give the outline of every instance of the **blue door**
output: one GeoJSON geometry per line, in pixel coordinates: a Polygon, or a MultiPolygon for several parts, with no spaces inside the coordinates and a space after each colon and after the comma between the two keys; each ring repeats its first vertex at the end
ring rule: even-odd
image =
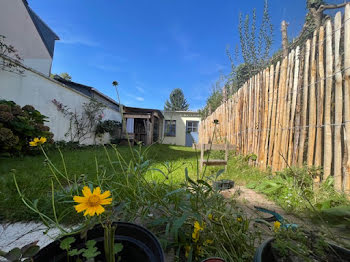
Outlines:
{"type": "Polygon", "coordinates": [[[198,127],[199,121],[186,121],[186,136],[185,145],[189,147],[191,147],[193,143],[197,143],[198,141],[198,127]]]}

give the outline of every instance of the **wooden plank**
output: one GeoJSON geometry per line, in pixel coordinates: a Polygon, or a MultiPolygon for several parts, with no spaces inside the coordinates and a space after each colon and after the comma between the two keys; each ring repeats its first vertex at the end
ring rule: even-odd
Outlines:
{"type": "Polygon", "coordinates": [[[151,117],[151,115],[147,115],[131,114],[124,114],[124,118],[132,118],[136,119],[134,118],[146,119],[150,119],[151,117]]]}
{"type": "Polygon", "coordinates": [[[332,37],[332,27],[331,20],[327,20],[326,25],[326,82],[325,97],[324,120],[324,155],[323,160],[324,158],[323,171],[323,180],[327,179],[331,172],[333,152],[332,151],[332,138],[331,117],[332,96],[333,76],[333,60],[332,37]]]}
{"type": "Polygon", "coordinates": [[[315,88],[316,76],[316,47],[317,31],[315,31],[313,35],[312,43],[311,48],[311,64],[310,81],[309,92],[310,90],[309,105],[309,128],[307,158],[307,165],[311,167],[314,163],[315,140],[316,130],[316,92],[315,88]]]}
{"type": "Polygon", "coordinates": [[[295,126],[295,119],[296,107],[297,99],[298,91],[297,93],[298,88],[299,72],[299,65],[300,61],[299,57],[300,53],[300,50],[299,45],[296,49],[295,58],[295,63],[293,81],[292,92],[291,97],[292,95],[291,102],[291,112],[290,121],[289,128],[290,126],[289,139],[288,157],[287,160],[290,167],[292,165],[293,157],[294,149],[293,151],[294,145],[293,140],[296,129],[295,126]]]}
{"type": "Polygon", "coordinates": [[[297,96],[295,121],[295,127],[296,125],[294,136],[294,143],[293,152],[292,165],[295,166],[297,165],[298,161],[299,146],[301,127],[300,129],[301,123],[301,110],[302,104],[301,106],[302,100],[302,94],[303,76],[304,58],[305,60],[304,53],[304,49],[302,48],[300,57],[300,61],[298,81],[297,88],[297,96]]]}
{"type": "Polygon", "coordinates": [[[284,98],[284,108],[283,112],[282,131],[282,135],[283,143],[281,143],[281,154],[280,156],[278,170],[281,170],[287,166],[287,165],[286,161],[288,156],[287,154],[288,148],[289,120],[290,108],[291,100],[290,102],[291,92],[291,87],[293,83],[293,78],[294,60],[294,56],[295,52],[293,49],[289,55],[289,61],[287,71],[286,87],[286,92],[284,98]]]}
{"type": "Polygon", "coordinates": [[[271,130],[272,114],[273,101],[274,91],[274,67],[272,64],[270,67],[269,84],[269,88],[268,107],[268,116],[267,135],[265,147],[265,152],[266,150],[265,157],[266,155],[265,160],[266,166],[269,166],[269,159],[270,147],[272,147],[272,143],[270,139],[271,130]]]}
{"type": "Polygon", "coordinates": [[[227,165],[227,161],[223,160],[206,160],[202,163],[205,165],[210,166],[216,166],[227,165]]]}
{"type": "Polygon", "coordinates": [[[319,29],[318,48],[318,62],[317,71],[318,75],[317,84],[317,91],[316,89],[317,97],[317,105],[316,122],[317,126],[316,133],[315,158],[314,165],[320,167],[321,167],[323,162],[322,159],[323,155],[322,148],[323,132],[323,128],[324,102],[324,76],[325,78],[324,69],[324,28],[322,25],[319,29]]]}
{"type": "Polygon", "coordinates": [[[345,152],[347,152],[346,164],[344,170],[344,176],[343,187],[345,193],[350,193],[350,26],[349,22],[350,18],[350,4],[347,4],[345,8],[344,23],[344,70],[345,68],[344,74],[345,78],[344,85],[344,121],[345,125],[344,132],[344,143],[346,148],[345,152]]]}
{"type": "Polygon", "coordinates": [[[278,111],[277,109],[278,115],[278,121],[276,121],[276,126],[278,130],[277,134],[278,134],[277,138],[276,138],[273,156],[272,169],[274,171],[278,170],[279,164],[280,154],[282,135],[283,110],[284,106],[285,94],[285,89],[287,74],[287,69],[288,57],[285,57],[282,62],[281,67],[280,79],[279,86],[279,90],[280,94],[279,96],[278,111]]]}
{"type": "Polygon", "coordinates": [[[342,137],[341,133],[342,127],[342,114],[343,100],[342,83],[341,62],[340,49],[341,27],[341,12],[337,12],[337,13],[334,19],[334,31],[335,29],[334,38],[334,47],[335,69],[335,116],[334,139],[334,186],[337,191],[342,191],[342,137]]]}
{"type": "Polygon", "coordinates": [[[277,137],[276,126],[276,121],[277,115],[276,111],[277,109],[278,93],[278,87],[279,73],[280,63],[278,60],[276,67],[274,79],[273,90],[272,112],[271,117],[271,128],[269,141],[270,143],[269,148],[268,161],[268,165],[270,166],[272,165],[273,151],[275,143],[275,138],[277,137]]]}
{"type": "Polygon", "coordinates": [[[269,68],[268,68],[263,71],[263,96],[262,101],[263,107],[261,117],[262,115],[261,121],[262,119],[261,134],[261,139],[259,155],[259,166],[262,168],[266,167],[265,157],[266,155],[266,147],[267,127],[268,115],[268,111],[269,81],[269,68]]]}
{"type": "Polygon", "coordinates": [[[308,39],[305,45],[305,56],[304,63],[305,61],[304,70],[303,85],[302,89],[303,93],[302,103],[301,116],[301,127],[302,125],[300,136],[300,140],[298,158],[298,165],[300,168],[303,164],[304,160],[304,149],[305,141],[307,136],[308,130],[306,126],[307,124],[308,97],[309,71],[310,53],[310,49],[311,41],[309,40],[308,39]]]}

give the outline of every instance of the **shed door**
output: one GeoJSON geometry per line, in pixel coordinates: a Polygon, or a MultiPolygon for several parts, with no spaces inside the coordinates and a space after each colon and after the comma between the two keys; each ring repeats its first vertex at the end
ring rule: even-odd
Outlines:
{"type": "Polygon", "coordinates": [[[186,138],[185,145],[189,147],[191,147],[194,142],[196,142],[196,138],[198,137],[198,127],[199,121],[186,121],[186,138]]]}

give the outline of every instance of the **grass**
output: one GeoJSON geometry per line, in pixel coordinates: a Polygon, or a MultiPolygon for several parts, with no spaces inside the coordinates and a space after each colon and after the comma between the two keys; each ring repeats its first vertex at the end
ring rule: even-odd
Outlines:
{"type": "MultiPolygon", "coordinates": [[[[51,189],[51,180],[54,180],[48,164],[42,154],[10,159],[0,159],[0,220],[5,221],[18,221],[39,220],[39,216],[28,210],[21,201],[13,180],[14,172],[20,189],[27,199],[39,201],[31,204],[50,217],[60,214],[56,223],[76,224],[84,218],[73,209],[72,193],[79,192],[83,185],[101,186],[101,188],[111,190],[114,203],[112,211],[117,213],[116,219],[133,222],[137,220],[157,234],[164,248],[175,248],[178,256],[183,258],[185,246],[190,246],[194,256],[201,257],[208,255],[225,257],[229,261],[236,261],[244,256],[244,261],[251,261],[260,233],[249,229],[251,221],[235,204],[233,200],[224,198],[208,184],[222,167],[209,167],[204,176],[198,174],[197,158],[200,153],[190,148],[167,145],[155,145],[150,147],[138,148],[118,147],[118,151],[125,161],[120,161],[113,147],[90,147],[78,149],[63,149],[61,154],[56,150],[47,150],[48,158],[62,173],[66,172],[72,186],[67,188],[64,179],[60,179],[64,189],[56,184],[53,200],[51,189]],[[193,242],[192,230],[195,221],[203,221],[206,225],[199,242],[193,242]],[[204,255],[199,254],[200,246],[205,244],[208,239],[213,241],[213,245],[207,248],[204,255]],[[55,213],[51,206],[55,202],[55,213]],[[63,166],[62,155],[65,163],[63,166]]],[[[292,194],[296,202],[295,207],[299,207],[300,191],[316,199],[320,199],[318,193],[309,192],[313,179],[303,170],[296,171],[300,177],[295,180],[293,172],[284,172],[276,176],[248,165],[253,159],[249,157],[236,156],[231,152],[228,169],[219,179],[232,179],[238,184],[248,186],[254,184],[254,189],[264,193],[282,206],[288,203],[284,197],[292,194]],[[271,189],[271,184],[278,185],[271,189]]],[[[210,158],[223,159],[224,151],[211,152],[210,158]]],[[[335,195],[329,183],[327,190],[329,198],[334,199],[343,196],[335,195]]]]}
{"type": "MultiPolygon", "coordinates": [[[[15,173],[19,185],[26,197],[33,200],[39,198],[40,205],[43,210],[47,212],[51,211],[50,193],[52,175],[45,158],[41,152],[34,156],[26,156],[19,158],[0,158],[0,220],[5,221],[15,221],[38,220],[37,216],[26,209],[20,199],[14,184],[12,172],[15,173]]],[[[197,167],[197,156],[200,154],[191,148],[187,147],[167,145],[152,145],[146,154],[146,158],[150,161],[151,166],[146,175],[146,179],[158,182],[166,180],[165,177],[157,170],[161,170],[165,173],[170,172],[169,178],[167,182],[177,185],[184,182],[185,176],[184,169],[187,168],[190,174],[194,174],[197,167]]],[[[109,173],[114,172],[106,154],[110,155],[111,161],[115,163],[114,168],[118,168],[117,160],[114,151],[111,147],[88,147],[79,149],[62,149],[62,153],[66,166],[63,166],[61,156],[57,150],[48,150],[48,156],[58,169],[62,171],[66,168],[70,177],[85,175],[93,180],[97,171],[109,173]]],[[[224,174],[221,178],[230,178],[232,173],[237,173],[237,177],[250,177],[253,175],[258,176],[257,172],[250,168],[244,168],[237,164],[239,160],[231,159],[229,166],[229,170],[228,174],[224,174]]],[[[121,146],[117,148],[126,160],[131,160],[132,154],[128,146],[121,146]]],[[[209,167],[207,173],[214,173],[218,171],[220,167],[209,167]]],[[[223,153],[217,152],[213,157],[223,158],[223,153]]]]}

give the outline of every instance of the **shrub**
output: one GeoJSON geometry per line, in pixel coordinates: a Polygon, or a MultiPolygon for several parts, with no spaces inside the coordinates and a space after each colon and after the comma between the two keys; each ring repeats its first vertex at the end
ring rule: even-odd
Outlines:
{"type": "Polygon", "coordinates": [[[29,146],[28,142],[35,137],[46,137],[48,141],[52,143],[53,134],[49,131],[49,127],[44,125],[47,117],[43,115],[32,106],[31,105],[27,105],[22,108],[13,101],[0,100],[0,154],[4,155],[21,154],[31,152],[29,146]]]}
{"type": "Polygon", "coordinates": [[[119,128],[120,130],[122,126],[120,122],[119,121],[111,120],[107,120],[103,121],[100,121],[96,127],[96,129],[95,131],[96,135],[101,135],[105,133],[110,133],[111,137],[113,133],[115,133],[119,128]]]}

